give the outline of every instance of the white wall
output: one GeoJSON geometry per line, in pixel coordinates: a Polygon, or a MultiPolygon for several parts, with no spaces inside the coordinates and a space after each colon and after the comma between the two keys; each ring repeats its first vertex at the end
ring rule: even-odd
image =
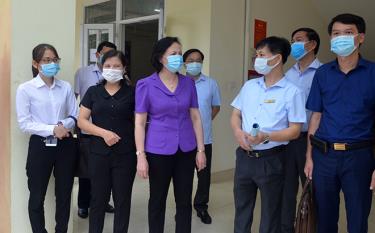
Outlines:
{"type": "Polygon", "coordinates": [[[170,36],[177,36],[181,40],[183,52],[191,48],[198,48],[205,54],[206,54],[203,67],[203,72],[207,74],[209,73],[210,56],[206,56],[209,54],[210,42],[210,33],[211,11],[211,0],[188,0],[190,1],[182,0],[165,0],[165,35],[170,36]]]}
{"type": "MultiPolygon", "coordinates": [[[[316,0],[312,1],[314,5],[318,10],[321,16],[328,24],[333,17],[339,14],[346,13],[350,13],[359,15],[365,19],[366,23],[366,36],[364,44],[361,47],[361,54],[367,59],[374,61],[375,59],[375,30],[373,25],[375,24],[375,16],[374,12],[375,6],[375,1],[369,0],[359,0],[355,1],[347,0],[316,0]]],[[[326,34],[328,33],[326,29],[326,34]]]]}
{"type": "MultiPolygon", "coordinates": [[[[291,33],[296,29],[302,27],[310,27],[317,31],[321,39],[321,43],[320,50],[317,57],[324,62],[330,61],[333,57],[329,49],[329,40],[327,30],[328,21],[321,17],[313,1],[287,0],[280,1],[274,0],[249,0],[250,4],[250,21],[249,23],[250,35],[252,35],[254,28],[254,19],[259,19],[267,21],[267,36],[280,36],[290,40],[291,38],[291,33]]],[[[296,61],[290,57],[286,66],[285,69],[291,66],[296,61]]],[[[250,37],[250,46],[253,46],[254,42],[253,37],[250,37]]],[[[254,54],[254,50],[249,50],[250,56],[254,54]]]]}
{"type": "Polygon", "coordinates": [[[221,110],[218,116],[214,121],[213,132],[214,136],[212,168],[213,172],[234,168],[235,154],[235,148],[238,146],[234,139],[230,125],[230,118],[232,110],[230,104],[238,92],[243,83],[244,57],[245,9],[245,0],[228,1],[226,0],[213,0],[211,8],[211,28],[210,51],[210,75],[217,80],[221,88],[222,96],[222,103],[221,110]]]}
{"type": "MultiPolygon", "coordinates": [[[[35,0],[31,1],[19,0],[12,0],[12,38],[11,81],[11,93],[12,99],[11,104],[12,108],[11,117],[11,186],[12,228],[12,233],[27,233],[31,231],[28,215],[27,206],[29,192],[27,188],[27,181],[25,168],[26,162],[28,142],[28,137],[20,132],[17,125],[15,109],[15,95],[18,85],[32,78],[31,67],[32,56],[31,58],[32,49],[39,43],[49,43],[54,45],[62,59],[61,66],[61,70],[58,76],[63,79],[73,83],[74,69],[75,29],[75,0],[35,0]]],[[[53,185],[50,184],[45,203],[45,208],[46,224],[48,232],[54,232],[54,208],[55,210],[53,185]]],[[[70,223],[70,232],[72,232],[72,217],[70,223]]]]}

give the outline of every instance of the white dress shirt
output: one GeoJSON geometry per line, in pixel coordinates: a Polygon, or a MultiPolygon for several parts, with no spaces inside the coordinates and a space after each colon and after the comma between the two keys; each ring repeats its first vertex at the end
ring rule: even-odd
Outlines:
{"type": "MultiPolygon", "coordinates": [[[[234,100],[231,105],[235,108],[241,111],[242,122],[241,126],[243,131],[250,133],[253,125],[255,123],[259,124],[261,131],[268,133],[285,129],[289,127],[289,123],[306,123],[305,100],[304,93],[295,85],[289,81],[284,77],[276,83],[269,87],[266,86],[264,77],[260,78],[252,79],[246,82],[237,96],[234,100]]],[[[284,145],[288,144],[288,141],[279,142],[271,141],[269,143],[252,146],[253,150],[263,150],[272,148],[280,145],[284,145]]]]}
{"type": "Polygon", "coordinates": [[[25,133],[38,135],[44,137],[52,135],[55,127],[60,121],[66,129],[73,129],[75,125],[75,122],[70,116],[77,118],[78,112],[76,101],[71,85],[67,82],[55,78],[52,86],[48,87],[39,75],[38,76],[20,85],[17,90],[16,99],[16,103],[17,119],[21,130],[25,133]]]}
{"type": "MultiPolygon", "coordinates": [[[[304,73],[300,71],[299,64],[297,63],[288,70],[285,75],[286,79],[293,83],[303,91],[305,95],[306,102],[310,92],[310,91],[313,79],[316,71],[322,64],[318,59],[316,59],[305,69],[304,73]]],[[[312,114],[312,112],[306,109],[307,121],[303,126],[302,128],[302,132],[307,132],[308,128],[309,121],[312,114]]]]}

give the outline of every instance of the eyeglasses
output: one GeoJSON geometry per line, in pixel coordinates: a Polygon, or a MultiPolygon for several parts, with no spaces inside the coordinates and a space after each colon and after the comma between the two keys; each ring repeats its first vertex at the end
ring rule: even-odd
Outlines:
{"type": "Polygon", "coordinates": [[[46,64],[53,63],[51,62],[56,63],[60,63],[61,59],[59,58],[42,58],[41,61],[42,62],[46,64]]]}

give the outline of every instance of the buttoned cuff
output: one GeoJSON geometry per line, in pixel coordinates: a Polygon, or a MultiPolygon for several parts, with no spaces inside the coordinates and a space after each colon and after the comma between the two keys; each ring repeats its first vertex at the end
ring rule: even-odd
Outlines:
{"type": "Polygon", "coordinates": [[[73,129],[75,126],[75,121],[71,118],[67,118],[63,120],[61,120],[62,125],[66,128],[69,129],[73,129]]]}

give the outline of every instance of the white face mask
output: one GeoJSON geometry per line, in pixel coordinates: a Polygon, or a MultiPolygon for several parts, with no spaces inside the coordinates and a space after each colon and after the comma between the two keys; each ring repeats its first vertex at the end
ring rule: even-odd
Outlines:
{"type": "Polygon", "coordinates": [[[276,55],[269,58],[256,58],[254,64],[254,69],[260,74],[265,75],[269,74],[272,70],[272,69],[276,67],[280,62],[276,63],[275,65],[271,66],[268,65],[268,61],[273,59],[278,55],[276,55]]]}
{"type": "Polygon", "coordinates": [[[107,81],[111,83],[115,83],[123,79],[123,74],[124,74],[123,70],[115,69],[108,69],[104,68],[102,74],[103,78],[107,81]]]}

